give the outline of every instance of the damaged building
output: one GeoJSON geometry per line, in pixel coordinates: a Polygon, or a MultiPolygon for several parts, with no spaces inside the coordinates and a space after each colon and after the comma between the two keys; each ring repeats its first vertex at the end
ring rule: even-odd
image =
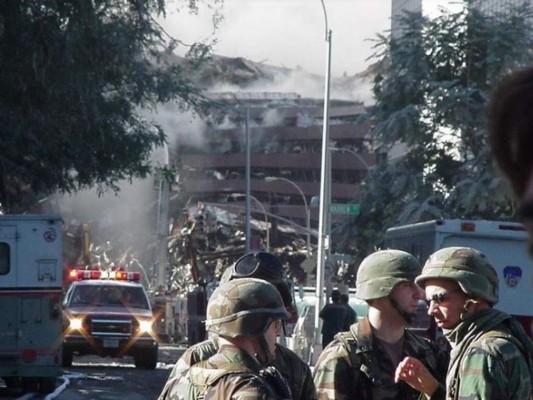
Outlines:
{"type": "MultiPolygon", "coordinates": [[[[179,192],[186,205],[185,209],[189,220],[196,218],[195,230],[202,244],[194,246],[202,253],[222,251],[214,244],[217,221],[225,214],[230,215],[233,226],[232,247],[239,255],[244,251],[243,235],[247,185],[250,185],[250,213],[252,218],[250,248],[254,250],[269,250],[283,257],[288,252],[303,254],[295,263],[300,265],[310,253],[316,253],[319,207],[324,99],[292,91],[269,91],[266,84],[261,91],[253,83],[260,79],[271,83],[272,88],[279,88],[280,75],[288,74],[287,70],[279,68],[270,69],[248,61],[219,57],[204,70],[195,72],[200,82],[210,82],[206,95],[212,102],[209,120],[201,131],[202,145],[187,139],[178,142],[176,153],[179,192]],[[234,90],[217,91],[216,78],[232,83],[234,90]],[[203,238],[209,233],[213,239],[209,243],[203,238]],[[249,154],[249,179],[247,175],[247,154],[249,154]],[[312,231],[309,235],[308,224],[312,231]]],[[[329,126],[331,165],[331,203],[337,212],[332,209],[331,224],[343,223],[349,216],[348,208],[357,202],[359,186],[371,166],[375,165],[376,157],[367,125],[360,122],[365,110],[363,102],[330,99],[329,126]]],[[[345,76],[341,84],[346,85],[349,80],[345,76]]]]}

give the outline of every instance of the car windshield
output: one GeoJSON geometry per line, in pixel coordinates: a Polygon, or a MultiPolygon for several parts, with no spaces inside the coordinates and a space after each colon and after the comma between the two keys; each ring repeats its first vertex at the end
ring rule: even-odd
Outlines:
{"type": "Polygon", "coordinates": [[[149,308],[146,297],[141,287],[119,286],[106,286],[80,286],[76,287],[72,295],[71,306],[88,305],[99,307],[125,307],[147,309],[149,308]]]}

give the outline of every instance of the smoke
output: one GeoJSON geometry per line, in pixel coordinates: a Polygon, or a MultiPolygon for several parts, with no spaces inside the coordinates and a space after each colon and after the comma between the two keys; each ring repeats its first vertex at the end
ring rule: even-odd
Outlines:
{"type": "MultiPolygon", "coordinates": [[[[326,16],[320,0],[229,0],[224,2],[222,10],[223,19],[217,29],[213,31],[212,18],[214,11],[201,3],[197,15],[193,16],[187,13],[170,11],[161,23],[169,34],[188,43],[216,38],[215,53],[229,57],[242,57],[255,61],[293,69],[302,68],[315,74],[324,76],[327,52],[326,33],[326,16]]],[[[332,76],[352,75],[362,71],[369,65],[367,59],[372,53],[371,45],[367,40],[390,28],[390,1],[378,0],[324,0],[327,17],[327,29],[332,31],[331,62],[332,76]]],[[[183,47],[179,50],[185,52],[187,48],[183,47]]]]}
{"type": "Polygon", "coordinates": [[[124,181],[120,183],[120,192],[116,193],[109,191],[100,194],[97,188],[87,190],[83,190],[71,195],[56,195],[55,200],[59,212],[67,224],[74,219],[89,224],[91,232],[91,241],[94,246],[101,246],[108,242],[111,246],[110,256],[116,261],[127,254],[139,257],[142,263],[150,264],[151,260],[147,255],[152,252],[151,248],[155,239],[155,207],[154,200],[157,196],[153,178],[130,182],[124,181]]]}
{"type": "Polygon", "coordinates": [[[176,149],[181,145],[185,143],[189,146],[201,148],[205,142],[205,132],[207,128],[206,124],[197,114],[190,110],[184,110],[179,108],[176,104],[168,103],[156,106],[155,111],[142,110],[140,114],[162,128],[166,135],[168,147],[172,151],[176,149]]]}

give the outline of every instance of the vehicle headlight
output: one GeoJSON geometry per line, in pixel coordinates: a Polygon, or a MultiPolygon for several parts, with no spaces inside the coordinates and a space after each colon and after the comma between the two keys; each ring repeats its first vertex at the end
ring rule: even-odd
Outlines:
{"type": "Polygon", "coordinates": [[[150,320],[139,320],[139,333],[151,333],[152,329],[152,321],[150,320]]]}
{"type": "Polygon", "coordinates": [[[73,330],[82,330],[83,326],[83,319],[81,318],[70,318],[69,321],[70,329],[73,330]]]}

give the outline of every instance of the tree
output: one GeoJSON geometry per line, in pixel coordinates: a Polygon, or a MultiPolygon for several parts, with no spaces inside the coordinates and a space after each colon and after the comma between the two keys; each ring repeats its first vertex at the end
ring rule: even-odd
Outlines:
{"type": "Polygon", "coordinates": [[[409,14],[403,19],[404,35],[394,41],[383,35],[377,38],[375,55],[382,68],[374,83],[375,104],[367,115],[373,125],[372,132],[380,146],[379,151],[392,157],[391,148],[403,149],[400,157],[383,162],[370,172],[363,184],[361,213],[352,224],[350,234],[354,239],[357,251],[364,254],[383,245],[384,232],[389,227],[399,224],[412,223],[437,218],[509,219],[514,217],[514,207],[506,188],[493,167],[485,133],[485,106],[492,87],[509,70],[531,62],[533,44],[530,24],[531,10],[528,6],[512,7],[497,15],[484,15],[466,1],[464,9],[454,13],[446,12],[434,19],[427,19],[419,15],[409,14]]]}
{"type": "MultiPolygon", "coordinates": [[[[165,14],[165,0],[73,0],[65,1],[43,0],[5,0],[0,3],[0,133],[0,203],[8,212],[27,211],[40,198],[56,191],[68,193],[98,185],[103,189],[118,190],[117,181],[145,177],[152,169],[149,158],[152,148],[164,145],[165,133],[157,125],[140,117],[139,110],[152,108],[158,103],[174,101],[181,107],[201,110],[202,99],[195,87],[185,79],[179,66],[166,62],[168,53],[177,42],[167,37],[154,18],[165,14]]],[[[187,0],[187,6],[194,12],[200,0],[187,0]]],[[[206,46],[196,46],[191,50],[197,54],[205,54],[206,46]]],[[[205,0],[216,3],[222,0],[205,0]]]]}

